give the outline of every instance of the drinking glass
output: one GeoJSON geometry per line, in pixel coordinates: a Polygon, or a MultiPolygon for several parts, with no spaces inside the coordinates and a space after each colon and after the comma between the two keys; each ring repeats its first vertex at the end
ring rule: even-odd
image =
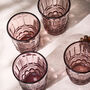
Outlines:
{"type": "Polygon", "coordinates": [[[45,29],[49,34],[54,35],[58,35],[64,32],[69,18],[69,14],[70,8],[71,5],[70,0],[38,0],[38,9],[42,16],[43,20],[43,22],[45,29]]]}
{"type": "Polygon", "coordinates": [[[12,39],[15,46],[16,46],[17,50],[21,52],[21,53],[27,51],[37,51],[39,47],[40,38],[39,34],[40,30],[40,22],[38,18],[33,14],[28,12],[21,12],[19,13],[18,13],[12,16],[9,20],[7,24],[7,31],[9,35],[12,39]]]}
{"type": "Polygon", "coordinates": [[[66,71],[68,75],[72,82],[79,85],[83,85],[88,83],[89,81],[90,83],[90,42],[84,41],[78,41],[73,43],[67,47],[64,53],[64,59],[66,66],[66,71]]]}
{"type": "Polygon", "coordinates": [[[46,87],[47,77],[48,65],[46,60],[45,57],[40,54],[41,53],[35,52],[31,52],[27,51],[29,52],[25,52],[17,56],[13,63],[12,67],[13,73],[16,78],[19,82],[19,83],[23,90],[44,90],[46,87]]]}

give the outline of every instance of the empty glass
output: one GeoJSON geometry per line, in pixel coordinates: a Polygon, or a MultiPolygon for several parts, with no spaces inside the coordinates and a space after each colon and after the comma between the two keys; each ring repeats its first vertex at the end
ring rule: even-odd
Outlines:
{"type": "Polygon", "coordinates": [[[9,21],[8,20],[7,29],[8,33],[12,39],[14,44],[15,44],[16,47],[18,51],[22,52],[20,53],[27,51],[37,51],[39,46],[40,36],[39,38],[40,26],[40,22],[38,18],[33,14],[28,12],[22,12],[18,13],[11,17],[9,21]]]}
{"type": "Polygon", "coordinates": [[[64,59],[66,66],[66,71],[72,82],[79,85],[83,85],[89,82],[90,82],[90,42],[84,41],[78,41],[76,42],[75,42],[68,46],[65,51],[64,55],[64,59]]]}
{"type": "Polygon", "coordinates": [[[43,90],[45,89],[47,80],[46,81],[47,77],[48,65],[46,60],[45,57],[43,57],[40,53],[36,52],[25,52],[17,56],[13,63],[12,67],[13,73],[16,78],[19,82],[23,90],[43,90]]]}
{"type": "Polygon", "coordinates": [[[54,35],[58,35],[64,32],[66,27],[66,25],[68,21],[70,8],[71,5],[70,0],[38,0],[38,9],[41,14],[43,18],[43,22],[45,29],[49,34],[54,35]]]}

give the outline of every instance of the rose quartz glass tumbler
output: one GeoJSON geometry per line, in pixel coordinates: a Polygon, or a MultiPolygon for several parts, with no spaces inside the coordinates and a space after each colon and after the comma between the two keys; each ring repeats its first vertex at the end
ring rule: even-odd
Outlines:
{"type": "Polygon", "coordinates": [[[23,90],[44,90],[46,88],[47,78],[48,65],[46,60],[45,57],[40,54],[41,53],[35,52],[25,52],[23,53],[16,57],[16,58],[13,63],[12,67],[13,73],[16,78],[19,82],[19,83],[23,90]]]}
{"type": "Polygon", "coordinates": [[[40,38],[39,34],[40,30],[40,22],[38,18],[33,14],[28,12],[22,12],[18,13],[11,17],[9,21],[8,22],[7,27],[7,31],[9,35],[12,39],[15,46],[16,46],[17,50],[21,52],[21,53],[27,51],[37,51],[39,47],[40,38]]]}
{"type": "Polygon", "coordinates": [[[76,84],[81,85],[88,84],[86,83],[90,82],[90,42],[78,41],[76,42],[75,42],[68,46],[65,51],[64,55],[64,59],[66,66],[66,71],[71,81],[76,84]]]}
{"type": "Polygon", "coordinates": [[[71,5],[70,0],[38,0],[38,9],[42,16],[43,20],[43,24],[45,29],[49,34],[54,35],[58,35],[62,33],[66,30],[66,26],[68,22],[69,16],[70,7],[71,5]]]}

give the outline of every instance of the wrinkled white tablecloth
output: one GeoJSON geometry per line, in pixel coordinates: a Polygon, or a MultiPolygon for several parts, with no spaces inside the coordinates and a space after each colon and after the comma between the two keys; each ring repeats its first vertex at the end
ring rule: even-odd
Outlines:
{"type": "MultiPolygon", "coordinates": [[[[60,72],[65,71],[65,65],[62,63],[64,63],[63,60],[62,52],[64,52],[65,48],[70,44],[73,42],[77,41],[82,37],[85,35],[89,35],[90,37],[90,14],[84,18],[81,22],[72,28],[68,30],[68,31],[63,34],[63,40],[59,38],[59,39],[61,43],[56,49],[52,54],[52,55],[55,54],[55,55],[57,54],[61,54],[61,56],[59,56],[59,58],[56,56],[55,57],[54,59],[53,57],[53,61],[55,59],[55,62],[57,59],[58,63],[61,63],[61,68],[57,70],[59,71],[60,69],[60,72]],[[55,51],[56,51],[56,53],[54,53],[55,51]],[[61,52],[59,53],[57,53],[57,52],[61,52]]],[[[46,90],[90,90],[90,83],[86,84],[87,85],[83,85],[79,86],[81,85],[76,85],[72,83],[67,75],[66,76],[55,84],[46,90]]],[[[60,73],[62,74],[58,74],[62,76],[63,73],[60,73]]]]}
{"type": "MultiPolygon", "coordinates": [[[[12,63],[14,59],[19,53],[15,48],[13,45],[13,44],[10,40],[9,42],[8,36],[3,37],[5,38],[1,37],[0,40],[1,44],[0,45],[0,90],[21,90],[20,86],[19,86],[18,82],[15,78],[12,73],[12,68],[11,70],[12,63]]],[[[51,45],[51,43],[49,44],[43,49],[38,52],[40,52],[45,56],[48,58],[48,57],[47,53],[45,52],[48,52],[49,49],[51,50],[50,53],[52,52],[53,54],[53,51],[51,49],[56,49],[56,51],[58,47],[58,49],[60,48],[64,49],[62,50],[64,51],[67,46],[71,43],[75,41],[79,40],[79,38],[86,34],[86,35],[90,35],[90,15],[87,16],[78,24],[72,28],[71,28],[64,33],[60,36],[55,39],[52,43],[51,45]],[[55,45],[57,46],[51,47],[54,45],[55,45]],[[57,42],[57,45],[56,44],[57,42]]],[[[66,76],[55,84],[48,88],[47,90],[71,90],[69,89],[73,90],[77,89],[78,90],[89,90],[90,88],[90,84],[88,84],[84,86],[79,86],[74,84],[69,80],[68,76],[66,76]]],[[[62,72],[64,70],[63,68],[66,66],[62,66],[62,72]]],[[[62,53],[58,53],[62,55],[63,53],[61,52],[62,53]]],[[[52,58],[52,62],[54,58],[51,57],[52,58]]],[[[50,63],[49,59],[48,62],[50,63]]],[[[60,64],[62,62],[61,60],[60,64]]],[[[60,60],[59,57],[58,59],[60,60]]],[[[50,58],[50,54],[49,56],[50,58]]],[[[55,50],[54,51],[55,53],[55,50]]]]}
{"type": "MultiPolygon", "coordinates": [[[[2,0],[2,4],[0,0],[0,5],[3,4],[5,5],[0,7],[3,7],[1,8],[0,9],[0,90],[21,90],[21,88],[18,83],[18,82],[14,76],[12,72],[12,63],[15,58],[19,53],[16,49],[6,31],[6,27],[8,19],[14,14],[20,11],[29,11],[35,14],[41,21],[41,17],[37,9],[36,2],[36,0],[13,0],[15,1],[9,0],[2,0]],[[24,2],[21,2],[22,1],[24,2]]],[[[84,86],[80,86],[76,85],[71,82],[66,74],[65,75],[63,73],[65,73],[65,66],[63,60],[63,53],[66,47],[71,43],[80,39],[81,36],[82,38],[84,34],[90,35],[90,15],[87,15],[82,21],[75,26],[69,29],[64,33],[61,35],[54,37],[47,35],[49,38],[50,40],[51,38],[50,42],[41,49],[38,51],[41,53],[46,57],[49,64],[49,69],[54,72],[52,72],[55,77],[55,80],[57,80],[60,75],[61,77],[62,75],[61,79],[56,83],[55,83],[47,88],[47,90],[76,90],[74,89],[81,90],[90,90],[90,84],[88,84],[84,86]]]]}

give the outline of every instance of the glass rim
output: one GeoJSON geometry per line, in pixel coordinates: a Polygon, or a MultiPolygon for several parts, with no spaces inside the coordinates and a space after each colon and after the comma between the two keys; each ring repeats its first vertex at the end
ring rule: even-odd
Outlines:
{"type": "Polygon", "coordinates": [[[40,31],[41,26],[40,21],[36,15],[30,12],[20,12],[15,14],[8,20],[7,25],[7,31],[10,37],[15,40],[18,41],[23,42],[27,42],[31,40],[37,36],[40,31]],[[32,37],[31,37],[27,40],[19,40],[13,37],[9,32],[8,28],[9,24],[13,17],[18,16],[16,15],[25,14],[23,13],[28,14],[29,14],[33,16],[37,19],[39,26],[37,33],[32,37]]]}
{"type": "Polygon", "coordinates": [[[77,41],[72,43],[68,46],[67,47],[64,52],[63,56],[65,65],[71,70],[76,73],[82,74],[86,74],[86,73],[90,72],[90,71],[84,72],[82,72],[76,71],[71,68],[70,67],[67,63],[65,58],[66,52],[70,46],[75,45],[73,44],[84,42],[89,42],[87,41],[77,41]]]}
{"type": "Polygon", "coordinates": [[[25,52],[24,52],[18,55],[14,60],[12,66],[12,70],[13,74],[17,80],[23,83],[28,84],[32,84],[36,83],[40,81],[44,78],[48,71],[48,64],[46,59],[43,55],[36,51],[32,52],[34,51],[27,51],[25,52]],[[42,57],[46,64],[46,69],[44,74],[39,80],[32,82],[25,82],[16,77],[16,76],[14,72],[14,64],[18,57],[24,54],[26,54],[27,53],[34,53],[40,55],[42,57]]]}
{"type": "Polygon", "coordinates": [[[57,17],[49,17],[43,14],[40,9],[39,6],[40,0],[38,0],[37,6],[39,11],[40,12],[42,16],[46,17],[48,19],[55,19],[60,18],[66,15],[70,10],[71,4],[71,2],[72,1],[68,0],[69,4],[68,10],[62,15],[57,17]]]}

